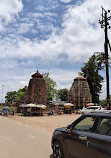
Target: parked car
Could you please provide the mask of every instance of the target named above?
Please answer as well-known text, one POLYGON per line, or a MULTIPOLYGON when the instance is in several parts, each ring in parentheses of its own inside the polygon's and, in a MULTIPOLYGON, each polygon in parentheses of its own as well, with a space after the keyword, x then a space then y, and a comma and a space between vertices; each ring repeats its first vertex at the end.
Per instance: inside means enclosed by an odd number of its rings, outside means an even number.
POLYGON ((95 112, 107 110, 101 106, 86 106, 88 107, 83 107, 82 110, 79 110, 78 113, 85 114, 86 113, 95 111, 95 112))
POLYGON ((52 139, 52 144, 53 154, 54 158, 111 158, 111 113, 96 112, 90 112, 92 113, 85 114, 80 117, 70 125, 69 125, 66 127, 56 129, 53 134, 52 139))

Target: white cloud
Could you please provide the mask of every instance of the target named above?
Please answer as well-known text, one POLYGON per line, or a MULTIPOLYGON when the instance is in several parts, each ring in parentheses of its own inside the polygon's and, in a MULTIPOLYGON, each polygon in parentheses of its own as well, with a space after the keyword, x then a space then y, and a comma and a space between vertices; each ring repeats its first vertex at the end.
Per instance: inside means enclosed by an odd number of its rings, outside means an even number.
POLYGON ((33 25, 33 23, 24 23, 20 24, 18 28, 18 32, 16 33, 21 34, 22 34, 27 32, 31 30, 31 28, 33 25))
MULTIPOLYGON (((107 8, 111 5, 111 1, 108 0, 106 5, 105 0, 101 1, 102 0, 95 1, 97 0, 93 0, 93 3, 88 0, 85 1, 79 5, 75 6, 75 5, 70 7, 67 12, 64 16, 63 21, 63 26, 64 28, 59 35, 57 34, 56 33, 56 29, 54 30, 52 36, 51 34, 48 40, 43 40, 39 41, 35 40, 32 41, 23 37, 21 39, 21 37, 16 39, 16 45, 11 44, 12 41, 8 39, 5 39, 2 48, 3 49, 5 43, 8 41, 7 47, 9 56, 23 57, 28 57, 32 56, 39 57, 43 60, 49 62, 48 59, 53 60, 58 59, 58 56, 62 53, 66 54, 68 56, 68 60, 72 62, 79 62, 84 61, 84 62, 91 56, 93 52, 102 51, 104 50, 104 32, 100 27, 98 22, 101 17, 101 5, 105 4, 105 8, 107 8)), ((30 25, 26 23, 25 25, 25 23, 21 25, 20 33, 28 30, 33 24, 31 23, 30 25)), ((44 25, 45 26, 40 25, 40 29, 43 30, 47 27, 44 25)), ((4 53, 2 54, 6 53, 7 56, 7 52, 2 52, 4 53)))
POLYGON ((0 3, 0 30, 3 30, 4 29, 4 25, 8 24, 14 17, 16 14, 16 17, 21 10, 22 12, 23 7, 22 0, 1 0, 0 3))
POLYGON ((73 0, 61 0, 62 2, 67 3, 71 2, 73 0))
POLYGON ((73 82, 73 80, 76 76, 77 78, 78 73, 78 70, 73 70, 75 71, 71 70, 59 69, 52 69, 54 70, 50 70, 51 78, 53 78, 56 82, 60 83, 58 82, 64 82, 65 83, 69 82, 73 82))
MULTIPOLYGON (((74 70, 68 70, 57 68, 59 69, 55 68, 56 69, 52 68, 54 69, 45 69, 45 72, 49 72, 50 76, 48 77, 50 77, 57 83, 57 87, 55 88, 60 89, 65 88, 70 89, 74 80, 74 77, 75 79, 78 75, 79 70, 80 71, 79 69, 72 71, 74 70)), ((44 72, 44 70, 40 69, 40 72, 44 72)))
POLYGON ((106 99, 106 82, 103 82, 102 84, 102 88, 100 96, 100 100, 106 99))

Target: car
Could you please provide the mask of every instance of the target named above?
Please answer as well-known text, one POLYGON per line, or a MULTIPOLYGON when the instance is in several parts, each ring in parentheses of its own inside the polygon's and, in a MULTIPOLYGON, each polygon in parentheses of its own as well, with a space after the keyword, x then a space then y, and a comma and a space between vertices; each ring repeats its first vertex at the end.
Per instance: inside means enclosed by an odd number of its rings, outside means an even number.
POLYGON ((88 107, 83 107, 82 110, 79 110, 78 113, 83 114, 94 111, 96 112, 101 111, 107 110, 101 106, 86 106, 88 107))
POLYGON ((108 113, 102 112, 91 112, 81 116, 75 121, 71 124, 66 127, 56 129, 53 134, 52 139, 51 145, 53 150, 53 157, 56 158, 111 158, 111 112, 106 112, 108 113))

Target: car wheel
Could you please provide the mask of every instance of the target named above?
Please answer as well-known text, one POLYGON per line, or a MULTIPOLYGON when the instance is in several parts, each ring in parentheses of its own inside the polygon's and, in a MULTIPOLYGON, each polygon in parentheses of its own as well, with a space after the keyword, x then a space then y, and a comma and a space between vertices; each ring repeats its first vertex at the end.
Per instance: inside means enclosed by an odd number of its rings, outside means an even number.
POLYGON ((53 144, 53 154, 54 158, 64 158, 64 154, 63 149, 60 142, 59 141, 55 141, 53 144))

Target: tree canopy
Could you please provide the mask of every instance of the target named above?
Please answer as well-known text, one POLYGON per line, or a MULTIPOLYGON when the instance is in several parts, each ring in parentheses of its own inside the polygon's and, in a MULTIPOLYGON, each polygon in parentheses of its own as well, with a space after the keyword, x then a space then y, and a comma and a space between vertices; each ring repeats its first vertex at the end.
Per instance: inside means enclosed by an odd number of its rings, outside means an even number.
MULTIPOLYGON (((107 98, 106 98, 102 100, 100 100, 99 105, 106 106, 107 106, 107 98)), ((109 95, 110 101, 111 99, 111 95, 109 95)))
POLYGON ((44 75, 43 73, 43 77, 46 83, 46 87, 47 97, 47 103, 48 103, 53 100, 54 97, 56 96, 57 92, 56 88, 55 88, 57 84, 55 83, 57 82, 53 81, 54 80, 49 77, 50 74, 49 73, 45 73, 44 75))
POLYGON ((9 106, 15 103, 16 102, 17 102, 22 98, 20 97, 24 97, 26 93, 27 89, 27 86, 23 87, 25 88, 20 89, 17 91, 13 91, 7 92, 6 97, 5 95, 5 100, 6 104, 10 105, 9 106))
POLYGON ((63 89, 58 90, 58 98, 62 101, 67 101, 68 99, 68 89, 65 88, 63 89))
POLYGON ((104 65, 103 67, 104 59, 104 53, 100 53, 102 54, 95 55, 95 54, 90 57, 88 62, 84 63, 84 66, 81 68, 83 76, 86 77, 90 88, 90 90, 92 97, 92 102, 97 103, 99 102, 99 95, 101 92, 102 87, 102 83, 104 79, 103 78, 99 72, 99 71, 103 69, 104 65))

